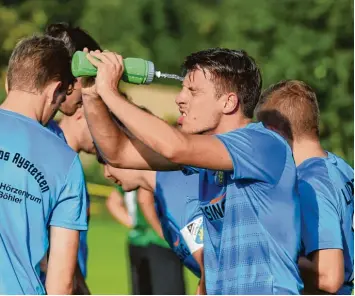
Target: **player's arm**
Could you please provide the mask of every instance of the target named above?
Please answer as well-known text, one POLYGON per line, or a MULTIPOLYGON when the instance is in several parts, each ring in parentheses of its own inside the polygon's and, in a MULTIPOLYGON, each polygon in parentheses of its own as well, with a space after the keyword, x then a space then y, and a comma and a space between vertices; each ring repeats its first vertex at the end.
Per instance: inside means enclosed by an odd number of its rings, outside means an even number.
POLYGON ((65 295, 73 293, 73 281, 77 258, 79 238, 79 232, 75 230, 67 229, 59 227, 53 227, 52 225, 50 232, 50 243, 51 247, 48 264, 46 282, 46 290, 48 294, 65 295))
POLYGON ((147 221, 152 227, 157 234, 162 238, 164 239, 162 228, 158 217, 156 212, 153 192, 142 188, 139 188, 137 196, 138 201, 138 205, 139 205, 142 212, 147 221))
POLYGON ((180 231, 186 243, 189 250, 196 261, 199 264, 201 276, 197 289, 197 295, 206 295, 205 280, 204 266, 203 253, 203 216, 199 207, 191 218, 190 222, 182 229, 180 231))
POLYGON ((305 293, 309 294, 309 293, 313 294, 320 290, 333 294, 337 292, 343 284, 344 280, 344 264, 343 251, 339 249, 329 249, 312 252, 308 257, 300 257, 299 262, 299 266, 304 284, 305 288, 304 289, 305 293))
POLYGON ((129 228, 133 228, 133 223, 132 218, 128 213, 127 209, 124 204, 124 199, 120 192, 117 191, 119 190, 113 190, 109 196, 106 202, 106 205, 108 210, 113 217, 120 223, 125 226, 129 228))
MULTIPOLYGON (((116 93, 113 92, 103 93, 103 99, 112 111, 123 123, 136 138, 171 162, 181 165, 187 165, 212 169, 231 170, 233 167, 231 159, 228 152, 222 143, 215 136, 193 135, 187 135, 158 118, 141 110, 137 107, 119 97, 116 93), (136 121, 134 118, 140 118, 136 121)), ((159 168, 159 170, 168 168, 170 167, 159 168)))
MULTIPOLYGON (((83 88, 83 102, 85 113, 89 128, 95 142, 95 143, 104 159, 110 164, 115 167, 137 169, 168 170, 178 169, 178 167, 145 145, 140 141, 134 138, 128 136, 112 117, 107 107, 103 101, 91 91, 86 91, 83 88)), ((121 99, 126 100, 118 92, 117 94, 121 99)))
MULTIPOLYGON (((98 69, 96 80, 96 87, 97 91, 107 106, 119 119, 128 130, 140 141, 167 159, 171 162, 182 165, 188 165, 213 169, 231 170, 233 167, 232 161, 227 150, 221 142, 215 136, 189 135, 184 134, 172 127, 162 120, 145 112, 138 107, 132 104, 120 96, 117 90, 117 84, 122 75, 123 69, 123 64, 122 57, 112 53, 96 53, 88 54, 89 59, 98 69), (95 59, 93 55, 102 61, 101 62, 95 59)), ((105 130, 105 126, 101 126, 92 119, 92 128, 105 130)), ((112 144, 117 150, 126 149, 125 145, 116 146, 112 144)), ((169 169, 169 168, 162 166, 156 170, 169 169)), ((102 118, 97 117, 95 120, 103 122, 102 118)), ((95 140, 97 140, 97 134, 95 139, 94 129, 93 132, 95 140)), ((98 112, 93 110, 88 112, 98 112)), ((125 153, 120 154, 124 157, 125 153)))
POLYGON ((301 257, 299 261, 299 266, 305 286, 305 293, 313 293, 317 290, 321 290, 330 293, 336 293, 344 282, 344 260, 341 228, 338 214, 335 205, 331 202, 336 194, 332 186, 329 181, 320 174, 314 182, 310 182, 300 181, 298 185, 300 194, 302 222, 302 239, 305 249, 305 253, 306 257, 301 257))
POLYGON ((203 247, 202 247, 196 251, 192 254, 194 258, 198 263, 200 267, 201 275, 198 285, 196 293, 196 295, 207 295, 207 293, 205 285, 205 279, 203 255, 203 247))
POLYGON ((71 294, 73 289, 73 281, 75 269, 77 263, 77 259, 79 239, 79 230, 87 231, 87 207, 86 190, 84 176, 81 164, 77 154, 67 174, 66 180, 60 194, 57 199, 50 217, 49 223, 50 227, 50 253, 48 262, 48 266, 46 282, 46 289, 48 294, 71 294))

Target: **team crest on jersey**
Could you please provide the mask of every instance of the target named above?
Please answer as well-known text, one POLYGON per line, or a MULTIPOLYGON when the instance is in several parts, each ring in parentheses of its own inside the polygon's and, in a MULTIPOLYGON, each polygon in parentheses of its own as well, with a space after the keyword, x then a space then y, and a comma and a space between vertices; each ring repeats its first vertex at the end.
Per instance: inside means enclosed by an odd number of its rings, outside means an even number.
POLYGON ((224 184, 224 171, 217 171, 215 175, 215 181, 218 186, 223 186, 224 184))
POLYGON ((203 228, 201 224, 200 226, 197 233, 196 239, 196 243, 201 244, 203 243, 203 228))

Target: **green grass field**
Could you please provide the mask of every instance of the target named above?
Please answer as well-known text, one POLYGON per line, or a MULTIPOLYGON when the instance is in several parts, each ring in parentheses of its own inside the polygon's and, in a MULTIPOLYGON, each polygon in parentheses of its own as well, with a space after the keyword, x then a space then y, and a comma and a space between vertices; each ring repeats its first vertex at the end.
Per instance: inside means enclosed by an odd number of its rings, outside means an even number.
MULTIPOLYGON (((89 252, 88 267, 88 284, 92 294, 130 294, 130 281, 128 268, 127 241, 127 230, 115 221, 106 210, 105 202, 105 198, 99 197, 91 197, 91 217, 88 235, 89 252)), ((186 269, 185 274, 185 278, 187 286, 187 294, 194 294, 197 286, 197 278, 190 272, 186 269)))

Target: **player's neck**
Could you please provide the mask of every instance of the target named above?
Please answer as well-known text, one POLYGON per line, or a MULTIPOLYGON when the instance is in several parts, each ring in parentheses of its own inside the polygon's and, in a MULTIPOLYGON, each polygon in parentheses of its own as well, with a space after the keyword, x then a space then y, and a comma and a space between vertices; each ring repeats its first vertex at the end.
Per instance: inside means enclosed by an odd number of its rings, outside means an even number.
POLYGON ((40 122, 44 107, 43 100, 42 96, 37 94, 21 91, 13 90, 15 91, 10 91, 4 102, 1 105, 1 109, 2 109, 18 113, 34 120, 40 122))
POLYGON ((318 139, 303 138, 305 139, 294 140, 292 144, 294 158, 296 165, 297 166, 298 166, 306 160, 310 158, 317 157, 327 157, 327 153, 322 147, 318 139))
POLYGON ((68 145, 69 146, 76 152, 79 153, 81 149, 80 150, 79 140, 77 136, 73 133, 70 131, 75 131, 75 127, 73 128, 70 123, 67 120, 63 119, 60 123, 59 125, 63 132, 68 145))
POLYGON ((221 134, 225 133, 230 132, 237 129, 243 128, 253 121, 251 119, 239 116, 224 116, 217 127, 211 134, 221 134))

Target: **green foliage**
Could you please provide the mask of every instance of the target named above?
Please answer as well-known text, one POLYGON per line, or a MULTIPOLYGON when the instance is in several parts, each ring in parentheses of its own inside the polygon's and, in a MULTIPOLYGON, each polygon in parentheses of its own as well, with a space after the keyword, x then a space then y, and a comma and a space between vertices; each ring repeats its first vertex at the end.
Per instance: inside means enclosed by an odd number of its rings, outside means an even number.
POLYGON ((113 183, 104 178, 103 171, 103 165, 99 164, 93 157, 92 160, 85 168, 85 173, 86 181, 90 183, 100 184, 109 186, 113 186, 113 183))
POLYGON ((326 148, 344 157, 353 165, 353 142, 354 138, 353 119, 353 4, 351 0, 311 0, 307 1, 291 0, 254 0, 246 1, 214 0, 122 0, 78 0, 74 1, 44 0, 10 1, 13 5, 0 4, 0 68, 4 71, 10 53, 17 40, 21 37, 43 29, 46 23, 59 20, 70 21, 83 27, 101 43, 102 47, 120 52, 124 56, 135 56, 153 60, 159 70, 173 72, 179 72, 184 57, 192 52, 210 47, 242 48, 255 57, 263 71, 264 87, 283 79, 300 79, 311 85, 317 91, 321 112, 321 139, 326 148))

